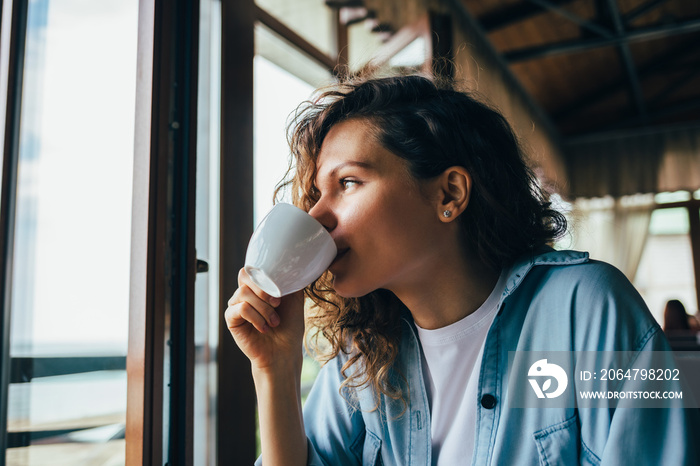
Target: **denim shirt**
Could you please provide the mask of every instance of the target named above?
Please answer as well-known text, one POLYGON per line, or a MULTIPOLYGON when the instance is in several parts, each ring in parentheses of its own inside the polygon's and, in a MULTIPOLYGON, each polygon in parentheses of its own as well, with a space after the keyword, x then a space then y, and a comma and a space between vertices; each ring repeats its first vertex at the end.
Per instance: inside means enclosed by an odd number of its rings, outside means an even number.
MULTIPOLYGON (((506 287, 498 305, 498 312, 485 341, 479 379, 474 450, 471 458, 465 458, 462 464, 485 465, 625 465, 699 465, 693 432, 696 412, 684 409, 594 408, 567 407, 541 409, 512 407, 508 392, 508 356, 511 351, 665 351, 671 350, 659 327, 639 295, 622 273, 610 265, 589 259, 587 253, 546 248, 519 261, 510 269, 506 287)), ((381 396, 378 408, 376 398, 370 389, 339 389, 343 379, 340 369, 348 357, 341 354, 323 367, 305 404, 304 419, 308 443, 308 463, 312 465, 401 465, 424 466, 431 464, 431 439, 430 414, 421 365, 421 351, 412 320, 408 315, 404 322, 396 369, 405 379, 409 389, 404 390, 405 402, 381 396)))

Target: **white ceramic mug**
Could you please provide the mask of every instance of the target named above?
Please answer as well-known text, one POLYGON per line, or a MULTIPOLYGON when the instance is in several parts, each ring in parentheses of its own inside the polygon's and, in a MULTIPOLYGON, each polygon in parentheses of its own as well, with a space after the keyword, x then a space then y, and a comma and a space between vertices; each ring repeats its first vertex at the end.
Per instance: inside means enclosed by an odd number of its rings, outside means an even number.
POLYGON ((254 283, 271 296, 280 297, 303 289, 320 276, 329 266, 337 255, 336 245, 325 227, 305 211, 291 204, 279 203, 274 206, 258 225, 251 238, 247 250, 244 268, 254 283))

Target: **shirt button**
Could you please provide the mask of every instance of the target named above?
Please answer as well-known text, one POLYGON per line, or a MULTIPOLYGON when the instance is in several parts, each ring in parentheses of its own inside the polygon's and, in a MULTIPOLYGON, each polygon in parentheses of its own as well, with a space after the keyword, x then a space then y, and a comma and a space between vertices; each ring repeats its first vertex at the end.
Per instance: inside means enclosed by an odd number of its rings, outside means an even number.
POLYGON ((497 402, 497 398, 490 394, 486 394, 482 396, 481 400, 481 404, 484 408, 488 409, 492 409, 496 406, 497 402))

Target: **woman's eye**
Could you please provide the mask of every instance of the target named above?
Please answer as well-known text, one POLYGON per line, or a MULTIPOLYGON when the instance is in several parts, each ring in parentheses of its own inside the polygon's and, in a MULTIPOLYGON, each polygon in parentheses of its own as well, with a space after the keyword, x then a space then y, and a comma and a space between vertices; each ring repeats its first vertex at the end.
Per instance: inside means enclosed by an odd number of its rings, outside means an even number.
POLYGON ((353 186, 357 185, 360 183, 356 180, 350 179, 345 179, 345 178, 340 180, 340 184, 346 189, 353 186))

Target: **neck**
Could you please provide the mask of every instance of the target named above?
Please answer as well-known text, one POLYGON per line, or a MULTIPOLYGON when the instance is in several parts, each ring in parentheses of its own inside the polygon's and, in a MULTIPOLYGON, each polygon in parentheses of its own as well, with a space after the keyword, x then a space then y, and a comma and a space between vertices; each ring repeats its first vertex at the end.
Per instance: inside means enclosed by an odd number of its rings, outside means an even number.
POLYGON ((487 299, 498 281, 499 273, 477 259, 475 254, 454 254, 444 253, 439 255, 439 259, 423 266, 417 276, 390 290, 404 303, 411 313, 416 324, 423 329, 435 329, 447 326, 458 321, 477 310, 487 299))

